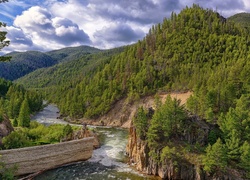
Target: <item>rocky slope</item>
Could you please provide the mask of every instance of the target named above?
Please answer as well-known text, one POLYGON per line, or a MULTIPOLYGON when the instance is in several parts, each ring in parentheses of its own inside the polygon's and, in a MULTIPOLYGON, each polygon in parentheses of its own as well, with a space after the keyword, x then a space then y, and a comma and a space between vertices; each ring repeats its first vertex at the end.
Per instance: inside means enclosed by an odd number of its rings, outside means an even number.
MULTIPOLYGON (((191 152, 187 151, 185 155, 182 155, 182 158, 177 160, 169 158, 164 160, 164 162, 156 162, 150 157, 149 152, 150 150, 146 141, 141 139, 137 136, 135 127, 132 124, 129 130, 129 137, 127 146, 126 151, 129 157, 129 163, 135 167, 139 171, 151 175, 155 175, 160 177, 163 179, 174 179, 197 180, 208 180, 212 179, 221 180, 239 180, 243 179, 241 173, 232 169, 227 168, 224 172, 218 172, 215 174, 210 174, 206 173, 203 169, 199 157, 200 153, 191 152)), ((202 121, 196 117, 190 117, 187 121, 189 131, 185 132, 184 136, 174 142, 177 148, 180 147, 180 149, 188 143, 191 147, 196 144, 203 145, 207 144, 208 135, 210 131, 215 127, 202 121)), ((158 156, 161 152, 158 152, 158 156)))
MULTIPOLYGON (((154 96, 147 96, 143 98, 142 98, 138 101, 132 104, 127 102, 125 98, 115 103, 112 109, 106 114, 96 119, 86 119, 86 118, 78 120, 67 120, 76 123, 85 123, 93 125, 108 126, 118 127, 129 128, 131 127, 131 123, 132 119, 134 116, 137 109, 142 106, 145 108, 148 108, 154 106, 154 96)), ((160 98, 162 102, 164 102, 167 96, 168 95, 169 95, 173 98, 175 98, 180 99, 182 104, 186 103, 187 98, 193 93, 191 92, 186 92, 182 93, 163 93, 159 95, 159 99, 160 98)))

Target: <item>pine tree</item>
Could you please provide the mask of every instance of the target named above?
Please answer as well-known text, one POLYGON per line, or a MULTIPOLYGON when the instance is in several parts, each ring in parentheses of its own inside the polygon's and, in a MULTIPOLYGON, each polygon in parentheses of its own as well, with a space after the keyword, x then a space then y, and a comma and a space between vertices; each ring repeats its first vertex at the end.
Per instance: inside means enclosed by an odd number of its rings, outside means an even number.
POLYGON ((243 145, 240 150, 241 150, 240 163, 241 164, 239 164, 241 168, 245 169, 247 173, 247 178, 250 178, 250 145, 246 140, 243 145))
POLYGON ((235 129, 234 128, 230 134, 230 138, 229 138, 225 140, 226 142, 227 151, 228 151, 227 153, 229 158, 234 160, 238 160, 240 153, 240 138, 235 129))
MULTIPOLYGON (((6 36, 7 32, 3 31, 0 31, 0 50, 6 46, 8 46, 10 42, 6 40, 6 36)), ((10 57, 0 57, 0 61, 6 61, 10 60, 10 57)), ((0 28, 3 27, 7 26, 6 25, 5 23, 0 22, 0 28)), ((8 2, 8 0, 0 0, 0 3, 8 2)))
POLYGON ((18 125, 18 123, 17 118, 14 118, 13 123, 13 127, 17 127, 18 125))
POLYGON ((210 173, 213 172, 219 168, 220 169, 224 170, 227 164, 227 157, 226 150, 220 138, 216 141, 216 143, 211 146, 209 143, 209 145, 206 149, 206 155, 203 156, 202 161, 203 166, 204 164, 204 169, 205 171, 210 173))
POLYGON ((143 107, 140 107, 137 112, 136 117, 135 117, 133 122, 134 122, 136 128, 136 132, 139 138, 140 137, 143 141, 145 138, 148 127, 148 122, 147 115, 143 107))
POLYGON ((29 127, 30 123, 30 111, 28 101, 26 97, 22 103, 20 110, 20 112, 18 118, 18 126, 25 127, 29 127))

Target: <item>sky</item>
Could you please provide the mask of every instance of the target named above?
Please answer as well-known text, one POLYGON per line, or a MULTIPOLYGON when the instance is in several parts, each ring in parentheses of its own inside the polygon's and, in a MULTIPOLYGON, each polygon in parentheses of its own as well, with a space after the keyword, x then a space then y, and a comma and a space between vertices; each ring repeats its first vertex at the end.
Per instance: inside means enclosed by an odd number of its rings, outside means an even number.
POLYGON ((6 28, 1 27, 0 31, 7 31, 7 38, 11 42, 10 46, 2 49, 0 53, 2 54, 14 51, 26 51, 30 50, 47 51, 68 47, 86 45, 102 49, 108 49, 134 43, 143 38, 148 32, 152 25, 162 22, 164 18, 168 18, 172 12, 178 13, 187 6, 190 7, 193 3, 198 4, 204 8, 209 8, 215 10, 225 17, 228 17, 237 13, 244 12, 250 12, 250 0, 10 0, 6 3, 0 3, 0 21, 7 24, 6 28))

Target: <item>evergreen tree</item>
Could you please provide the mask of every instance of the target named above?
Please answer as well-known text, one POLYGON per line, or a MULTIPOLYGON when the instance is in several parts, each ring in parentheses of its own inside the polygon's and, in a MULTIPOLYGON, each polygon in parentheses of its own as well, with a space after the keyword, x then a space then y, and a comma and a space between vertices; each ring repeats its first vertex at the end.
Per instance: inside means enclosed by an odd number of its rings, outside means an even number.
POLYGON ((20 110, 20 112, 18 118, 18 126, 25 127, 29 127, 30 123, 30 111, 29 107, 28 100, 27 101, 26 97, 22 103, 20 110))
POLYGON ((148 121, 147 114, 144 109, 145 108, 141 107, 137 110, 137 113, 133 121, 135 125, 136 129, 136 134, 137 132, 138 137, 140 137, 140 139, 144 140, 146 136, 146 134, 148 127, 148 121))
MULTIPOLYGON (((0 31, 0 50, 6 46, 10 45, 9 44, 9 41, 6 40, 6 36, 7 32, 3 31, 0 31)), ((10 57, 0 57, 0 61, 6 61, 10 60, 10 57)), ((7 26, 6 25, 5 23, 0 22, 0 28, 3 27, 7 26)), ((8 0, 0 0, 0 3, 8 2, 8 0)))
POLYGON ((226 142, 227 151, 228 157, 229 159, 238 160, 240 153, 240 147, 241 141, 240 141, 241 139, 237 133, 235 129, 234 130, 233 128, 232 133, 230 133, 230 137, 225 140, 226 142))
POLYGON ((18 123, 17 118, 14 118, 13 123, 13 127, 17 127, 18 125, 18 123))
POLYGON ((240 167, 241 167, 246 170, 247 174, 247 178, 250 178, 250 145, 246 140, 240 150, 241 152, 240 161, 240 165, 239 163, 240 167))
POLYGON ((204 166, 204 170, 210 173, 215 171, 219 169, 220 169, 224 170, 227 164, 227 157, 226 150, 220 138, 216 141, 216 143, 211 146, 209 143, 209 146, 205 149, 206 153, 203 157, 202 159, 202 163, 204 166))

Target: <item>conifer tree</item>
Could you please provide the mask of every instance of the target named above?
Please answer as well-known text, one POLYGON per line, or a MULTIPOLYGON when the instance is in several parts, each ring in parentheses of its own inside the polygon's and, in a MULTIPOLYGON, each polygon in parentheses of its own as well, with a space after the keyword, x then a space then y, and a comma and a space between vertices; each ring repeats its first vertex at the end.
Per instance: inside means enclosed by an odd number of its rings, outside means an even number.
POLYGON ((29 127, 30 123, 30 111, 28 101, 26 97, 22 103, 20 110, 20 112, 18 118, 18 126, 25 127, 29 127))
POLYGON ((136 117, 134 119, 134 123, 136 128, 136 132, 139 138, 140 137, 142 139, 144 139, 145 138, 148 127, 148 122, 147 115, 143 107, 140 107, 137 112, 136 117))
MULTIPOLYGON (((0 50, 6 46, 8 46, 10 42, 6 40, 6 36, 7 32, 3 31, 0 31, 0 50)), ((0 56, 0 61, 6 61, 10 60, 10 57, 4 57, 0 56)), ((5 23, 0 22, 0 28, 3 27, 7 26, 6 25, 5 23)), ((0 0, 0 3, 8 2, 8 0, 0 0)))
POLYGON ((13 127, 17 127, 18 125, 18 123, 17 118, 14 118, 13 123, 13 127))
POLYGON ((246 170, 247 174, 247 176, 246 174, 247 178, 250 178, 250 145, 246 140, 243 145, 240 150, 241 150, 240 163, 240 167, 241 167, 246 170))
POLYGON ((216 143, 211 146, 209 143, 209 145, 206 149, 206 154, 202 159, 202 163, 204 166, 204 170, 210 173, 215 171, 217 169, 225 169, 225 168, 227 164, 227 159, 226 150, 220 138, 216 141, 216 143))

